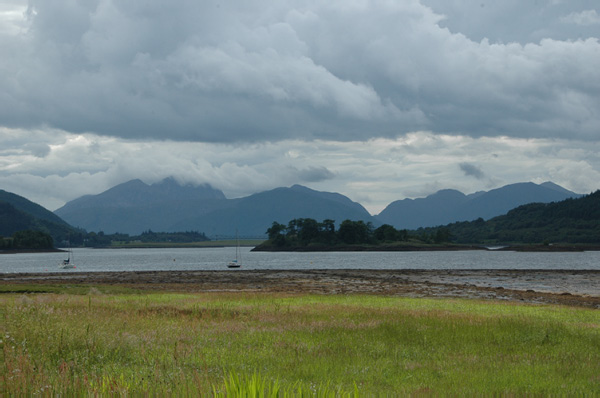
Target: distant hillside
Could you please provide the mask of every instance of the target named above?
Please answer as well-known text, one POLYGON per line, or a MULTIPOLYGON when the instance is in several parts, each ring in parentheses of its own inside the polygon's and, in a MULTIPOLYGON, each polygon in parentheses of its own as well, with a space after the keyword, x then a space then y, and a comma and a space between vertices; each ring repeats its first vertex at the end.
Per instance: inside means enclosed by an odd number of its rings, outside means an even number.
POLYGON ((230 205, 195 218, 191 218, 175 226, 175 229, 186 230, 196 226, 205 226, 201 230, 211 236, 220 235, 227 235, 237 228, 241 234, 248 236, 264 236, 273 222, 287 223, 290 219, 301 218, 312 218, 318 220, 331 219, 339 223, 347 219, 368 221, 375 221, 363 206, 340 194, 315 191, 299 185, 295 185, 290 188, 280 188, 229 201, 230 205))
POLYGON ((580 197, 580 195, 565 189, 551 182, 547 182, 539 185, 532 183, 519 183, 506 186, 486 192, 479 192, 467 195, 455 190, 443 190, 424 198, 399 200, 388 205, 376 218, 381 224, 389 224, 397 228, 406 229, 413 229, 443 225, 458 221, 468 221, 480 218, 487 219, 503 214, 520 205, 537 202, 542 203, 561 201, 568 198, 580 197))
POLYGON ((340 194, 317 191, 298 185, 287 188, 279 188, 236 199, 227 199, 222 192, 207 185, 195 186, 189 185, 183 186, 171 178, 149 186, 138 179, 126 182, 97 195, 89 195, 73 200, 54 212, 70 224, 90 231, 136 235, 148 230, 164 232, 199 231, 210 237, 232 237, 237 229, 242 237, 263 237, 273 222, 285 223, 295 218, 311 218, 316 220, 333 219, 338 224, 347 219, 358 221, 372 222, 375 226, 389 224, 399 229, 416 229, 421 227, 444 225, 457 221, 467 221, 479 218, 488 219, 507 212, 520 205, 535 202, 545 203, 580 196, 552 183, 537 184, 529 183, 515 184, 489 191, 467 195, 455 190, 443 190, 422 199, 407 199, 393 202, 376 217, 371 216, 363 206, 340 194))
MULTIPOLYGON (((469 222, 459 222, 447 225, 443 228, 448 230, 453 241, 457 243, 484 243, 491 244, 514 243, 565 243, 600 244, 600 190, 589 195, 574 199, 567 199, 563 201, 554 203, 536 203, 520 206, 510 211, 505 215, 499 216, 486 221, 480 219, 469 222)), ((422 232, 429 233, 433 232, 426 229, 422 232)))
POLYGON ((35 203, 21 196, 2 190, 0 190, 0 235, 7 237, 18 231, 27 230, 32 230, 39 231, 50 234, 57 245, 64 240, 81 233, 71 226, 55 214, 35 203))
POLYGON ((39 228, 40 226, 32 215, 23 212, 6 202, 0 202, 0 236, 4 236, 7 237, 20 230, 35 229, 39 228))
POLYGON ((370 214, 359 204, 340 194, 315 191, 298 185, 288 188, 280 188, 238 199, 226 199, 222 192, 207 185, 197 187, 189 186, 182 187, 171 178, 156 184, 148 185, 138 180, 130 181, 93 196, 85 196, 70 202, 55 212, 73 225, 92 231, 116 232, 132 234, 138 234, 147 230, 170 232, 191 230, 203 232, 210 236, 234 236, 236 228, 241 236, 264 236, 273 221, 286 222, 290 219, 304 217, 319 219, 328 218, 335 219, 338 223, 346 219, 374 220, 370 214))

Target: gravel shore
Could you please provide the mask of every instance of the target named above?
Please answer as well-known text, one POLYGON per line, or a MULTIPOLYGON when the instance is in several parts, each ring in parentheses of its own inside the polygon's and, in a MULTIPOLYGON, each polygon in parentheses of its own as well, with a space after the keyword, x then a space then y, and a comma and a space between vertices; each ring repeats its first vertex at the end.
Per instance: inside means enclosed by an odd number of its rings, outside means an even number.
POLYGON ((372 294, 415 297, 457 297, 516 301, 534 303, 549 303, 600 308, 600 271, 534 270, 314 270, 237 270, 211 271, 157 271, 135 272, 82 272, 4 274, 0 275, 0 284, 58 284, 125 285, 141 289, 184 291, 191 292, 267 292, 297 294, 305 293, 320 294, 372 294))

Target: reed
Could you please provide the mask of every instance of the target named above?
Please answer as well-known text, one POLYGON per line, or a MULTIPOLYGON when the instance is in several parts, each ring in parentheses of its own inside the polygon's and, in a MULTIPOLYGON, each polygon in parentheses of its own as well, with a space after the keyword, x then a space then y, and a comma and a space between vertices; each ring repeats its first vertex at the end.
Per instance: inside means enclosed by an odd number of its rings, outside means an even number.
MULTIPOLYGON (((454 299, 420 299, 374 296, 331 296, 215 293, 205 294, 119 292, 110 294, 110 287, 95 286, 90 294, 55 293, 6 293, 0 295, 0 395, 168 395, 263 396, 352 396, 382 394, 594 395, 600 393, 600 311, 591 309, 454 299)), ((81 286, 65 291, 82 293, 81 286)))

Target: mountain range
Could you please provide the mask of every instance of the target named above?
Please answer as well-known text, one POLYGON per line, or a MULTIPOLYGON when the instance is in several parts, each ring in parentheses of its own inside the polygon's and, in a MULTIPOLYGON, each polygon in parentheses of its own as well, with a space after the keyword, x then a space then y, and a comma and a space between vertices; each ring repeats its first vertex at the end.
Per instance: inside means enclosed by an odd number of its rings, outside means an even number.
POLYGON ((59 216, 71 224, 92 231, 116 232, 132 234, 138 234, 146 230, 165 231, 199 231, 213 237, 234 235, 237 228, 241 236, 264 236, 273 221, 285 223, 294 218, 313 218, 318 219, 329 218, 342 220, 347 218, 371 220, 371 216, 364 207, 337 193, 318 192, 296 184, 289 188, 278 188, 239 199, 226 199, 222 192, 207 185, 200 186, 180 185, 173 179, 166 179, 158 183, 147 185, 138 180, 126 182, 97 195, 82 197, 66 204, 55 212, 59 216))
POLYGON ((550 182, 541 184, 519 183, 488 191, 467 195, 455 190, 442 190, 425 198, 400 200, 392 203, 378 215, 373 216, 361 205, 340 194, 317 191, 298 185, 287 188, 279 188, 236 199, 227 199, 222 192, 207 185, 196 186, 179 184, 172 177, 150 186, 139 180, 133 180, 116 186, 100 194, 84 196, 69 202, 54 213, 72 225, 91 231, 117 232, 135 235, 147 230, 170 232, 177 231, 200 231, 211 237, 233 236, 238 231, 241 237, 263 237, 274 221, 285 224, 294 218, 332 219, 339 223, 346 219, 369 222, 375 225, 389 224, 399 229, 414 229, 482 218, 486 219, 503 214, 520 205, 536 202, 545 203, 558 201, 581 196, 550 182))
POLYGON ((391 203, 376 217, 379 222, 392 225, 397 228, 413 230, 422 227, 429 227, 443 225, 458 221, 468 221, 480 218, 486 220, 506 213, 510 210, 522 205, 530 203, 544 203, 555 202, 582 196, 563 188, 551 182, 536 184, 530 182, 512 184, 485 192, 478 192, 466 195, 456 190, 441 190, 424 198, 399 200, 391 203))

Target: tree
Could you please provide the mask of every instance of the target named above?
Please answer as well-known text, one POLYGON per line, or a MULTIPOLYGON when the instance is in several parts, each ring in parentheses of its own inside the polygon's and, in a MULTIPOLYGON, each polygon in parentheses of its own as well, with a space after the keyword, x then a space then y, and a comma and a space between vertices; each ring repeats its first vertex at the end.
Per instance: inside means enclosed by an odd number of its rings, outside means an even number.
POLYGON ((435 243, 442 243, 450 241, 450 232, 448 228, 438 228, 433 239, 435 243))
POLYGON ((300 227, 298 233, 298 238, 301 244, 306 245, 312 242, 317 242, 319 239, 319 227, 317 222, 313 219, 309 218, 300 219, 298 223, 300 227))
POLYGON ((364 221, 356 221, 346 220, 341 223, 338 233, 339 238, 343 243, 350 244, 354 244, 369 243, 372 225, 373 224, 369 223, 365 224, 364 221))
POLYGON ((45 249, 52 249, 54 245, 52 237, 48 234, 40 231, 28 230, 24 230, 13 233, 12 239, 12 244, 15 249, 30 249, 34 250, 45 249))
POLYGON ((297 219, 293 219, 288 222, 287 231, 286 235, 289 237, 295 238, 297 234, 297 225, 298 221, 297 219))
POLYGON ((273 240, 277 239, 286 229, 284 225, 274 221, 271 227, 267 229, 267 231, 268 239, 273 240))
POLYGON ((328 244, 333 244, 335 240, 335 221, 331 219, 326 219, 320 224, 321 242, 328 244))
POLYGON ((13 239, 11 238, 6 238, 0 235, 0 250, 5 250, 14 248, 13 247, 13 239))
POLYGON ((401 241, 408 241, 409 239, 409 233, 407 229, 403 229, 399 231, 398 232, 398 240, 401 241))
POLYGON ((392 242, 400 240, 400 233, 392 226, 388 224, 385 224, 375 229, 374 234, 375 239, 382 242, 392 242))

